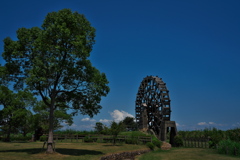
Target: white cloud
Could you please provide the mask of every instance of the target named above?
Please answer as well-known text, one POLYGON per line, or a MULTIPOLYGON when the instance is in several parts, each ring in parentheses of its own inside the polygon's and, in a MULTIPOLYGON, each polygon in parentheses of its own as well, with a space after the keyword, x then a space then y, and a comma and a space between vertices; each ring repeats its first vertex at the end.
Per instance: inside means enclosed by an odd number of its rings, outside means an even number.
POLYGON ((74 123, 70 126, 68 123, 64 122, 60 125, 64 126, 60 129, 63 130, 68 129, 72 129, 77 130, 78 128, 79 127, 75 124, 74 123))
POLYGON ((238 123, 232 124, 233 127, 240 127, 240 122, 236 122, 238 123))
POLYGON ((179 127, 184 127, 186 125, 182 124, 176 123, 176 126, 179 127))
POLYGON ((196 124, 200 126, 214 127, 220 127, 225 126, 227 125, 223 124, 212 122, 200 122, 196 124))
POLYGON ((207 125, 207 123, 205 122, 199 122, 198 125, 207 125))
POLYGON ((77 127, 77 125, 76 124, 72 124, 71 127, 77 127))
POLYGON ((118 122, 123 120, 124 118, 129 117, 134 117, 134 116, 124 111, 115 110, 112 112, 110 112, 110 114, 114 120, 114 121, 118 122))
POLYGON ((111 122, 111 120, 103 119, 98 120, 102 123, 107 123, 111 122))
POLYGON ((211 125, 213 125, 217 123, 211 122, 208 123, 211 125))
POLYGON ((86 118, 82 118, 84 119, 81 119, 81 121, 85 121, 86 123, 86 121, 93 122, 97 120, 94 119, 86 118))

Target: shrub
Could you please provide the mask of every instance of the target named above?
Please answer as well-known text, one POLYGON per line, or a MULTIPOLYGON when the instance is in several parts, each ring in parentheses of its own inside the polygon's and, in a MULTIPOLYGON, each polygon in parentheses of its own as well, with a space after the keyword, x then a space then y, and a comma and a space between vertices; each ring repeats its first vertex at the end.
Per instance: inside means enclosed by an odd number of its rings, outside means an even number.
POLYGON ((91 137, 87 136, 84 137, 84 142, 94 142, 94 141, 91 137))
POLYGON ((174 144, 176 147, 180 147, 183 146, 183 139, 181 135, 176 135, 174 138, 174 144))
POLYGON ((226 133, 227 138, 228 138, 233 141, 238 142, 240 142, 240 128, 234 128, 236 129, 227 130, 226 133))
POLYGON ((98 138, 96 142, 98 143, 102 143, 104 141, 100 138, 98 138))
POLYGON ((31 140, 31 136, 25 136, 25 137, 21 135, 13 135, 10 137, 10 141, 26 141, 31 140))
POLYGON ((209 144, 209 148, 215 148, 218 143, 222 140, 224 139, 224 132, 215 128, 213 128, 210 132, 209 130, 210 134, 209 132, 210 139, 209 144))
POLYGON ((125 143, 128 144, 137 144, 138 142, 138 140, 136 138, 132 137, 133 138, 129 138, 125 140, 125 143))
POLYGON ((43 135, 40 137, 40 141, 47 141, 47 136, 45 135, 43 135))
POLYGON ((223 154, 233 155, 237 155, 240 156, 240 143, 232 141, 233 140, 227 139, 229 140, 223 140, 219 142, 218 149, 217 148, 218 152, 218 153, 223 154))
POLYGON ((148 146, 146 147, 148 147, 152 150, 154 150, 155 146, 153 143, 149 142, 145 144, 148 146))
POLYGON ((161 148, 162 142, 159 140, 155 138, 152 140, 152 142, 156 147, 161 148))

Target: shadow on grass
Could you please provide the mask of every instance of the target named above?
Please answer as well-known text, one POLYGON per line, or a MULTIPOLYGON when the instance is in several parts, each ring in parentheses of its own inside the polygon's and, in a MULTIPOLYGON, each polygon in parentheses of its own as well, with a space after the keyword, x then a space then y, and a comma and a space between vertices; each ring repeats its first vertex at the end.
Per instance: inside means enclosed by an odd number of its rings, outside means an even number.
MULTIPOLYGON (((57 147, 56 152, 64 155, 70 155, 74 156, 83 155, 99 155, 103 154, 103 152, 91 150, 79 149, 74 149, 62 148, 58 148, 57 147)), ((29 154, 36 154, 41 153, 46 150, 44 150, 35 148, 36 149, 24 149, 8 150, 0 150, 0 154, 2 152, 25 152, 29 154)))

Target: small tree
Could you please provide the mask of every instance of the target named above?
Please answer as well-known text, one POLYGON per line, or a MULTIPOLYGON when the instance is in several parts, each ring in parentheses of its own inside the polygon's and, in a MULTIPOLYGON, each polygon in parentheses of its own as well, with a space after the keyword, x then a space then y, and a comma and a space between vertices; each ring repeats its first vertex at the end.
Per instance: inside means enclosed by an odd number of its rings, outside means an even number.
POLYGON ((116 143, 116 140, 119 133, 124 130, 123 122, 121 121, 118 123, 114 121, 112 123, 111 121, 110 130, 111 135, 113 135, 113 145, 117 144, 116 143))
POLYGON ((96 132, 99 134, 104 130, 104 125, 100 122, 96 122, 95 127, 94 127, 96 132))
POLYGON ((126 131, 133 131, 137 130, 137 123, 135 122, 133 117, 127 117, 122 121, 124 126, 124 127, 126 131))
POLYGON ((49 116, 49 127, 47 147, 47 153, 53 153, 54 112, 60 108, 71 109, 73 115, 82 114, 92 116, 100 112, 101 106, 99 105, 102 96, 106 96, 109 91, 108 82, 106 76, 94 67, 93 67, 88 59, 94 43, 95 30, 83 15, 68 9, 64 9, 57 12, 48 13, 41 27, 34 27, 29 29, 25 28, 21 28, 17 30, 17 40, 15 41, 8 37, 4 39, 4 48, 3 57, 6 61, 3 80, 10 81, 14 84, 14 88, 18 90, 25 88, 27 88, 32 91, 35 95, 40 96, 45 104, 48 108, 49 116))

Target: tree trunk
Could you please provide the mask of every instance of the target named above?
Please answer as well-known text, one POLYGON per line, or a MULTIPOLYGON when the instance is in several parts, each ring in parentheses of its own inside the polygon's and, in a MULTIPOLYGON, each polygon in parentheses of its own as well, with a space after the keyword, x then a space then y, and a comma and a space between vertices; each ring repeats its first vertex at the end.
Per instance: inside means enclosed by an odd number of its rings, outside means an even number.
POLYGON ((48 137, 47 148, 46 153, 52 153, 54 152, 53 143, 53 133, 54 125, 53 127, 54 119, 54 113, 53 115, 54 111, 54 105, 51 105, 50 109, 49 120, 49 132, 48 137))
POLYGON ((9 126, 7 132, 7 136, 5 140, 6 142, 10 142, 10 138, 11 130, 11 123, 10 121, 9 126))

